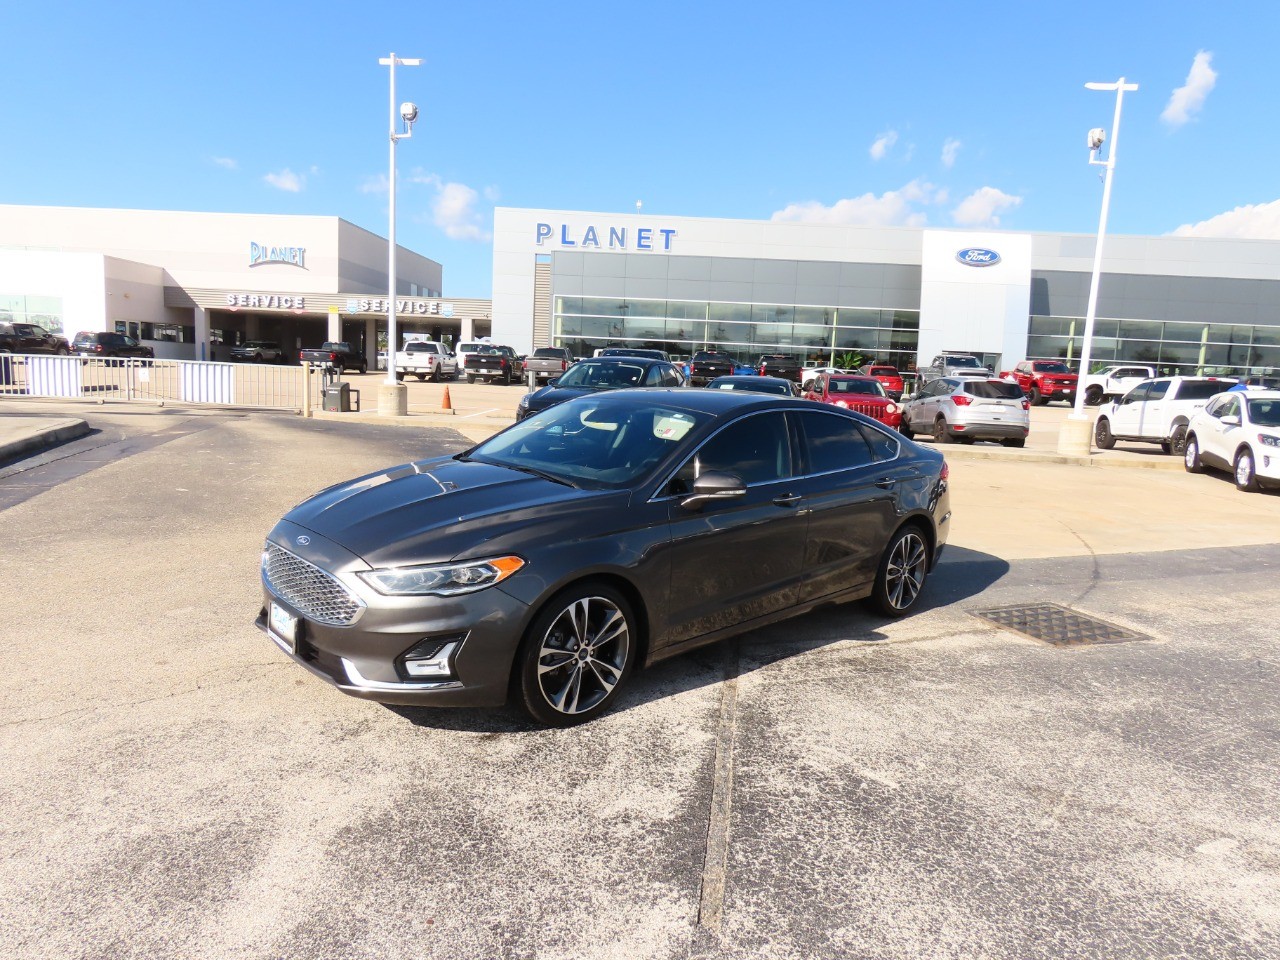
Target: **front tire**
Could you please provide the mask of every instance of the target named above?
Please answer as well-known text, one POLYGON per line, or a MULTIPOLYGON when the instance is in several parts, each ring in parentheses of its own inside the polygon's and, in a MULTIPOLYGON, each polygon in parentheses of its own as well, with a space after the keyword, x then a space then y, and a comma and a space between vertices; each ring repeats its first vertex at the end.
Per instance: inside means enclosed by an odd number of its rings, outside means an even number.
POLYGON ((1104 450, 1111 450, 1115 445, 1115 439, 1111 431, 1108 418, 1103 417, 1098 420, 1095 430, 1095 443, 1098 448, 1104 450))
POLYGON ((1202 473, 1204 468, 1202 463, 1198 444, 1198 440, 1194 434, 1189 434, 1186 439, 1183 457, 1185 470, 1189 473, 1197 474, 1202 473))
POLYGON ((549 726, 568 727, 592 720, 611 706, 634 667, 638 642, 635 618, 625 596, 605 584, 587 582, 571 587, 552 598, 530 626, 518 653, 516 694, 521 706, 535 721, 549 726))
POLYGON ((899 427, 899 431, 906 439, 913 439, 914 433, 908 421, 904 417, 899 427))
POLYGON ((896 533, 882 555, 870 602, 877 611, 888 617, 901 617, 910 611, 918 599, 928 574, 929 558, 926 538, 919 528, 913 524, 904 527, 896 533))
POLYGON ((253 362, 256 364, 260 364, 263 362, 263 358, 260 353, 256 353, 253 358, 253 362))
POLYGON ((1234 477, 1237 488, 1243 492, 1258 492, 1260 488, 1257 478, 1253 452, 1248 448, 1243 448, 1237 453, 1234 464, 1234 477))
POLYGON ((1032 406, 1037 406, 1047 404, 1048 401, 1043 398, 1038 388, 1033 386, 1028 393, 1028 398, 1032 406))

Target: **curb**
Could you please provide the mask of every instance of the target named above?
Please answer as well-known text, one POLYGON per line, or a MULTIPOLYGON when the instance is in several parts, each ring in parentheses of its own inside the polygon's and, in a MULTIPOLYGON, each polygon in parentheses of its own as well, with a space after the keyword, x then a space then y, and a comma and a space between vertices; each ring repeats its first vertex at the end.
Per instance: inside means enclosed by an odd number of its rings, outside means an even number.
POLYGON ((1129 460, 1105 455, 1073 456, 1053 453, 1006 449, 976 450, 965 446, 946 445, 936 448, 951 460, 999 460, 1035 463, 1048 463, 1103 468, 1115 468, 1184 471, 1184 466, 1181 457, 1165 456, 1129 460))
POLYGON ((28 452, 58 445, 65 442, 88 434, 90 429, 86 421, 72 418, 54 420, 48 428, 36 429, 27 435, 11 441, 0 443, 0 460, 5 460, 28 452))

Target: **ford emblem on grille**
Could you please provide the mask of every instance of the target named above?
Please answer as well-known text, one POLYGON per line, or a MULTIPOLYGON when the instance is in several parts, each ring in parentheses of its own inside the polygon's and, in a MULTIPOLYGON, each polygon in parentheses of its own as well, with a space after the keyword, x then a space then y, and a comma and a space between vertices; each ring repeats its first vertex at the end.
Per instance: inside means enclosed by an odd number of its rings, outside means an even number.
POLYGON ((1000 262, 1001 258, 996 251, 983 248, 966 248, 957 252, 956 259, 961 263, 969 266, 982 267, 992 266, 1000 262))
POLYGON ((304 535, 296 538, 296 542, 298 545, 305 546, 311 542, 310 537, 304 535))

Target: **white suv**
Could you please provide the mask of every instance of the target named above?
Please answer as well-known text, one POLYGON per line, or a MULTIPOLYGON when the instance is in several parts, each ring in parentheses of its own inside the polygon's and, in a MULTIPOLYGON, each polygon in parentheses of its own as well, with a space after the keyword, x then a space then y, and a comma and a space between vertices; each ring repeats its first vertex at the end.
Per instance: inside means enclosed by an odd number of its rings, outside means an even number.
POLYGON ((1117 440, 1158 443, 1165 453, 1183 454, 1188 423, 1193 415, 1204 407, 1210 398, 1228 389, 1236 381, 1216 378, 1175 376, 1154 379, 1139 384, 1122 397, 1101 407, 1095 427, 1095 443, 1099 449, 1110 450, 1117 440))
POLYGON ((1232 391, 1218 396, 1191 419, 1183 461, 1188 472, 1198 473, 1206 466, 1233 471, 1236 486, 1243 491, 1255 492, 1263 485, 1280 485, 1280 391, 1232 391))

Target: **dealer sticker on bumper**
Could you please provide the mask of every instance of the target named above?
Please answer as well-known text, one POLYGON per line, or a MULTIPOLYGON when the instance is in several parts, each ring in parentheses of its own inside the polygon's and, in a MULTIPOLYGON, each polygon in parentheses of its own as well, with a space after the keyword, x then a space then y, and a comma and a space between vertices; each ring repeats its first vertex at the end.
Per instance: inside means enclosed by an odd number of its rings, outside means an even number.
POLYGON ((270 604, 269 621, 270 634, 274 640, 291 654, 296 652, 296 643, 298 619, 274 602, 270 604))

